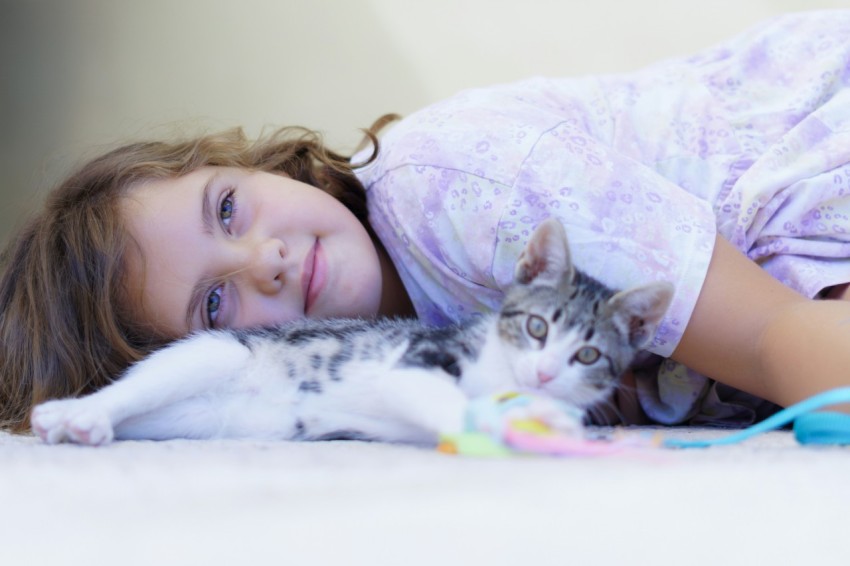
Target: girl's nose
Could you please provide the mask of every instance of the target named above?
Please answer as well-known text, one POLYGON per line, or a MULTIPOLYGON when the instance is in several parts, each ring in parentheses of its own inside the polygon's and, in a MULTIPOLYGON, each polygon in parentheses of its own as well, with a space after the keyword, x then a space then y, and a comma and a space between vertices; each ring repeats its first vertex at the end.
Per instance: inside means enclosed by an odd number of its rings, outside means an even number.
POLYGON ((284 244, 280 239, 270 238, 262 242, 256 244, 251 255, 246 271, 248 276, 262 293, 270 294, 278 292, 285 283, 285 265, 286 249, 284 244))

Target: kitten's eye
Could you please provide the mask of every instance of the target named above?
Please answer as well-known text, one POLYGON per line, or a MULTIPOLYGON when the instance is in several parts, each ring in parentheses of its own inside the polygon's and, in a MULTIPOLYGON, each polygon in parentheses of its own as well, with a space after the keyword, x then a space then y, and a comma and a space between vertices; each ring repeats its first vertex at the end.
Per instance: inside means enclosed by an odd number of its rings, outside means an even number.
POLYGON ((596 362, 601 357, 601 353, 597 348, 590 346, 584 346, 577 351, 574 357, 575 360, 584 365, 590 365, 596 362))
POLYGON ((527 320, 526 327, 527 332, 534 338, 538 340, 542 340, 545 339, 548 332, 548 324, 544 319, 536 315, 530 315, 527 320))

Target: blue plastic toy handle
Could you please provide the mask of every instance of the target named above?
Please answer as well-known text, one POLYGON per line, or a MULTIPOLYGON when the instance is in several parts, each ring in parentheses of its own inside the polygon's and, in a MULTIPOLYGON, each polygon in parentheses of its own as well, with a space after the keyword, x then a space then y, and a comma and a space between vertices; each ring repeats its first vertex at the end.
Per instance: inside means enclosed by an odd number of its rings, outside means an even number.
POLYGON ((671 448, 701 448, 713 446, 735 444, 760 434, 774 430, 794 421, 794 437, 802 444, 835 445, 850 445, 850 415, 833 412, 814 412, 819 409, 841 403, 850 403, 850 387, 843 387, 824 392, 813 396, 787 408, 752 426, 740 431, 720 438, 697 440, 667 439, 663 440, 663 446, 671 448))

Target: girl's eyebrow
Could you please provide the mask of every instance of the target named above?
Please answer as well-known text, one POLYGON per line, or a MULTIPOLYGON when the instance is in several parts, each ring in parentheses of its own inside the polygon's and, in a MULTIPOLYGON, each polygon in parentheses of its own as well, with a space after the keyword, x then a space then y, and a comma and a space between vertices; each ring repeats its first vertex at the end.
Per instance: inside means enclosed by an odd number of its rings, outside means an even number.
MULTIPOLYGON (((212 188, 219 176, 218 171, 207 180, 202 190, 201 197, 201 210, 202 232, 211 237, 213 236, 216 224, 214 217, 214 212, 212 188)), ((194 284, 187 307, 186 316, 187 327, 191 330, 195 312, 197 312, 205 294, 208 282, 208 279, 201 279, 194 284)))
POLYGON ((209 178, 202 191, 201 216, 204 229, 203 228, 204 233, 210 236, 214 235, 215 223, 212 198, 212 188, 219 176, 218 171, 209 178))

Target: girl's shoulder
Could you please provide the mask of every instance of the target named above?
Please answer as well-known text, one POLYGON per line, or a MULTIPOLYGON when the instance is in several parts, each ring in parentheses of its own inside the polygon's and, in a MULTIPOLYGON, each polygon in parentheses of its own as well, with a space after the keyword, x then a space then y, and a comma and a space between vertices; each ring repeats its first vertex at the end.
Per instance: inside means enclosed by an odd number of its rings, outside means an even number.
POLYGON ((360 170, 358 174, 368 187, 389 172, 405 167, 426 168, 436 171, 445 170, 477 176, 490 181, 507 184, 512 183, 524 161, 542 135, 562 123, 569 121, 591 129, 593 125, 587 121, 593 101, 603 98, 595 80, 555 80, 539 77, 516 82, 465 90, 453 96, 428 106, 404 118, 382 137, 380 157, 372 164, 360 170))

